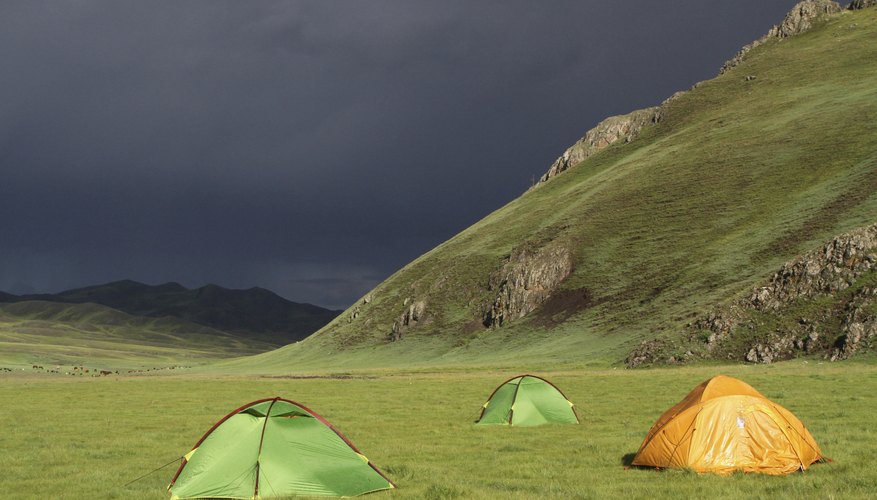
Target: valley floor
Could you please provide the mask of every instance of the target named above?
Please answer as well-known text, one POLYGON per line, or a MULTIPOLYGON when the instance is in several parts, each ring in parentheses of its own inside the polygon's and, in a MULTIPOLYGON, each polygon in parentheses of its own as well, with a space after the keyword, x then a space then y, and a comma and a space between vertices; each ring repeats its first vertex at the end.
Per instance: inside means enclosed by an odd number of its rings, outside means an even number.
POLYGON ((872 360, 838 363, 799 360, 767 366, 737 365, 644 370, 578 369, 539 373, 555 382, 577 406, 582 424, 525 428, 479 427, 472 425, 491 390, 516 372, 494 369, 442 369, 430 372, 374 371, 333 378, 181 376, 115 376, 93 379, 54 377, 43 374, 0 374, 0 489, 5 498, 168 498, 165 488, 176 468, 176 463, 126 486, 128 482, 185 454, 206 430, 228 412, 249 401, 277 395, 301 402, 326 417, 399 486, 396 491, 375 493, 368 498, 707 498, 862 498, 872 496, 877 484, 877 472, 872 463, 877 447, 873 413, 877 405, 877 364, 872 360), (720 373, 739 377, 796 414, 807 426, 832 463, 814 465, 809 471, 782 477, 736 474, 729 477, 624 468, 656 418, 703 380, 720 373))

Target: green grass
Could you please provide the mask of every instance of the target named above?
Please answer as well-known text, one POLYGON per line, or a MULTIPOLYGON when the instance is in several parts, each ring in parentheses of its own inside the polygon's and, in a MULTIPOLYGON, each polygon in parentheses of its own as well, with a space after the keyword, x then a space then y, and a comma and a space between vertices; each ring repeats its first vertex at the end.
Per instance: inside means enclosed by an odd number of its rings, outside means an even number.
POLYGON ((174 465, 125 487, 126 483, 186 453, 202 434, 223 415, 247 401, 278 395, 304 403, 327 418, 400 486, 397 491, 375 494, 373 498, 789 498, 868 498, 877 486, 877 471, 872 464, 877 438, 873 425, 873 410, 877 405, 877 365, 871 360, 835 364, 797 361, 768 366, 709 366, 646 370, 578 369, 542 371, 576 403, 582 423, 531 428, 476 427, 472 423, 492 389, 518 370, 458 367, 435 370, 385 370, 353 373, 354 379, 337 380, 231 376, 125 377, 69 380, 62 377, 0 375, 0 490, 17 498, 88 498, 163 499, 174 465), (653 421, 701 381, 720 372, 741 378, 800 417, 833 463, 814 465, 810 471, 783 477, 738 474, 727 477, 700 475, 681 470, 625 470, 624 458, 637 450, 653 421))

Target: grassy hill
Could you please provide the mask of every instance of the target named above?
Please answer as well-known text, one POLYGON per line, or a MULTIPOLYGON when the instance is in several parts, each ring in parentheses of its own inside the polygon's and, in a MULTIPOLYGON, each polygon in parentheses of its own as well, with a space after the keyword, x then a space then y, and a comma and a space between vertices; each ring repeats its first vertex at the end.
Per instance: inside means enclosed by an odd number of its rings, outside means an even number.
POLYGON ((246 355, 265 351, 271 348, 271 344, 244 338, 172 317, 150 318, 134 316, 97 304, 69 304, 35 301, 0 304, 0 364, 5 365, 80 365, 107 368, 123 367, 127 369, 196 364, 219 358, 246 355))
POLYGON ((308 304, 291 302, 266 289, 254 288, 243 290, 228 289, 215 285, 208 285, 190 290, 175 282, 153 286, 129 280, 115 282, 65 291, 57 294, 45 294, 18 296, 0 295, 0 302, 34 301, 79 304, 93 303, 103 305, 132 315, 158 318, 170 316, 225 332, 229 332, 275 346, 280 346, 303 339, 323 326, 336 316, 339 312, 308 304))
POLYGON ((782 40, 770 40, 750 51, 739 65, 664 104, 661 121, 631 142, 612 145, 515 200, 401 269, 319 332, 297 344, 231 364, 239 369, 273 370, 312 366, 358 367, 454 363, 604 364, 619 362, 640 340, 684 334, 685 326, 717 305, 735 299, 776 270, 782 263, 841 233, 877 220, 877 8, 834 15, 803 34, 782 40), (488 328, 488 312, 504 292, 499 280, 517 259, 524 263, 541 258, 549 264, 568 262, 569 273, 536 309, 488 328))

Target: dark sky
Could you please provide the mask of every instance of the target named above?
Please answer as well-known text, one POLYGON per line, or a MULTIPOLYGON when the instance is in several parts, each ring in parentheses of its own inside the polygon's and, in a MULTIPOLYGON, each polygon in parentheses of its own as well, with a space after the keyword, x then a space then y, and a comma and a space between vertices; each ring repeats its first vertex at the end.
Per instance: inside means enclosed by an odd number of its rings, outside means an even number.
POLYGON ((564 150, 603 117, 657 104, 674 92, 715 75, 723 62, 778 21, 796 0, 458 1, 85 1, 0 1, 0 291, 46 292, 128 278, 154 284, 175 280, 191 287, 212 283, 239 288, 265 286, 292 300, 341 309, 414 258, 521 194, 564 150))

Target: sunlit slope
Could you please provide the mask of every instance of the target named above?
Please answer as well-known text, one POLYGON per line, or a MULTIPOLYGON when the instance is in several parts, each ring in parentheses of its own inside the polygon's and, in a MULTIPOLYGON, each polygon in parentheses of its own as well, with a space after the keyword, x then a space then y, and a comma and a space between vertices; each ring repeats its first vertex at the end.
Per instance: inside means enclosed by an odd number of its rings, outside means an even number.
POLYGON ((770 41, 750 52, 740 65, 716 79, 705 82, 664 106, 664 119, 631 143, 612 146, 520 197, 403 268, 318 333, 300 343, 231 364, 243 370, 283 370, 301 367, 386 366, 441 362, 531 362, 616 363, 637 342, 663 332, 676 331, 710 307, 740 294, 775 270, 783 262, 844 231, 877 221, 877 8, 837 15, 809 32, 781 41, 770 41), (573 270, 543 307, 499 328, 484 328, 484 311, 498 293, 488 287, 491 276, 517 248, 567 247, 573 256, 573 270), (417 319, 394 339, 393 328, 418 301, 424 304, 417 319))
POLYGON ((337 311, 328 310, 314 305, 291 302, 268 290, 257 288, 243 290, 229 289, 215 285, 207 285, 192 290, 173 282, 157 285, 149 285, 130 280, 124 280, 104 284, 69 290, 56 294, 42 294, 15 296, 0 293, 0 302, 38 301, 68 303, 91 303, 100 304, 132 315, 155 318, 172 317, 257 341, 273 347, 278 347, 304 338, 328 323, 337 315, 337 311))
POLYGON ((264 351, 269 345, 255 340, 245 339, 172 317, 148 318, 133 316, 98 304, 68 304, 34 301, 0 304, 0 366, 38 365, 79 365, 107 367, 146 368, 176 364, 183 365, 199 364, 211 359, 244 355, 264 351))

